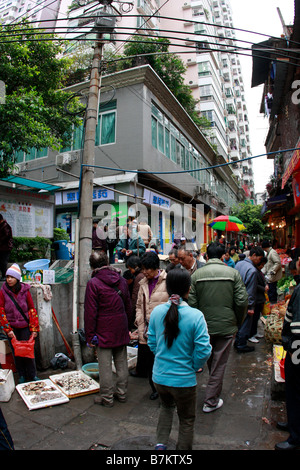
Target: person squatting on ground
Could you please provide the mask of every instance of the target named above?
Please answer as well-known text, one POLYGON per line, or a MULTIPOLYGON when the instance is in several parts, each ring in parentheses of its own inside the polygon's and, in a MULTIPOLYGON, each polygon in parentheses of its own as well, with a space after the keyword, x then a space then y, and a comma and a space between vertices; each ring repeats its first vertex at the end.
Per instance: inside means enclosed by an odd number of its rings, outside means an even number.
POLYGON ((169 436, 171 431, 174 411, 176 406, 179 419, 179 428, 176 450, 192 450, 196 409, 196 388, 197 384, 196 372, 203 367, 210 355, 211 349, 207 326, 203 314, 198 309, 190 307, 183 298, 187 297, 191 282, 190 274, 184 269, 173 269, 167 274, 166 285, 169 298, 168 302, 154 308, 151 314, 148 333, 148 345, 155 356, 153 370, 153 381, 161 399, 161 406, 157 429, 157 441, 156 450, 163 450, 167 448, 169 436))
POLYGON ((129 335, 129 325, 132 313, 129 290, 126 280, 122 277, 117 269, 108 265, 109 263, 107 254, 101 251, 92 252, 89 260, 92 270, 92 278, 87 282, 84 307, 84 325, 86 338, 88 345, 93 347, 97 346, 97 354, 99 365, 100 395, 95 399, 95 403, 112 408, 114 397, 121 402, 125 402, 127 398, 128 372, 127 347, 130 340, 129 335), (116 388, 114 393, 112 365, 113 359, 116 370, 116 388))
POLYGON ((139 286, 140 286, 136 305, 136 324, 138 331, 138 348, 137 369, 140 374, 148 376, 150 385, 152 392, 150 396, 151 400, 158 398, 158 394, 152 380, 152 371, 154 359, 154 355, 149 348, 147 341, 148 327, 151 313, 156 306, 166 302, 169 297, 166 287, 166 271, 160 269, 160 260, 158 255, 154 252, 146 252, 141 260, 142 268, 145 277, 140 281, 139 286))
POLYGON ((275 445, 275 450, 293 450, 300 449, 300 354, 299 350, 300 346, 300 285, 298 284, 292 295, 287 308, 282 331, 282 345, 286 351, 285 364, 285 379, 286 401, 287 423, 282 423, 278 427, 289 432, 289 436, 286 440, 275 445))
POLYGON ((30 291, 30 285, 21 282, 21 270, 18 264, 13 264, 6 272, 6 281, 2 286, 0 293, 0 324, 8 338, 10 344, 19 378, 19 383, 23 383, 29 381, 39 380, 37 375, 35 359, 25 357, 15 356, 13 347, 10 341, 15 337, 18 341, 29 340, 32 336, 35 340, 39 331, 39 322, 37 314, 30 291))
POLYGON ((203 410, 205 412, 210 412, 218 409, 223 405, 223 401, 220 397, 222 389, 224 375, 231 347, 234 337, 246 314, 248 302, 248 297, 246 289, 240 275, 236 269, 225 265, 221 259, 225 251, 225 246, 217 242, 209 245, 207 249, 208 262, 194 273, 191 278, 192 283, 190 292, 188 298, 189 305, 202 311, 206 320, 212 348, 212 353, 208 361, 209 377, 205 395, 203 410))

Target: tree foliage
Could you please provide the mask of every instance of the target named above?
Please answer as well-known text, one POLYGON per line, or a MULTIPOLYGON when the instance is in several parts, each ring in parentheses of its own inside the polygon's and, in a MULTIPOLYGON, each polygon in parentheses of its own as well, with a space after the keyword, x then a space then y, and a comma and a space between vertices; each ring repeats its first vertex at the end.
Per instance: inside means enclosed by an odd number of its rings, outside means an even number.
POLYGON ((25 21, 21 24, 2 26, 0 33, 0 79, 5 85, 6 94, 4 104, 0 104, 0 144, 1 166, 0 175, 4 176, 13 168, 15 151, 21 151, 27 152, 33 147, 40 149, 44 147, 50 147, 58 149, 67 142, 71 136, 72 124, 78 123, 78 117, 67 114, 64 109, 64 105, 69 94, 61 89, 68 61, 60 57, 61 47, 55 35, 47 35, 47 40, 40 30, 36 30, 25 21))
POLYGON ((253 205, 249 203, 241 203, 231 208, 231 215, 238 217, 244 224, 247 229, 247 234, 257 237, 259 235, 261 239, 264 238, 269 238, 270 235, 269 230, 266 226, 266 224, 262 221, 262 217, 261 213, 262 207, 261 205, 253 205))

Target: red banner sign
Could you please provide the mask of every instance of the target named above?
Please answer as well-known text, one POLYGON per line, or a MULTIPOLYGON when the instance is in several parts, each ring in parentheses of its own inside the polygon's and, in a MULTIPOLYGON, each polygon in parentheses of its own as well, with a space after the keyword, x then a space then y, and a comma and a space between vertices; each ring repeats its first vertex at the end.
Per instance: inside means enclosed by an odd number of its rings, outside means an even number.
MULTIPOLYGON (((300 168, 300 149, 296 149, 298 150, 295 150, 291 158, 287 168, 282 178, 282 189, 283 189, 288 180, 293 173, 300 168)), ((299 142, 298 141, 297 147, 299 146, 299 142)))
POLYGON ((300 206, 300 172, 296 172, 298 173, 294 174, 292 184, 293 189, 294 201, 295 208, 298 206, 300 206))

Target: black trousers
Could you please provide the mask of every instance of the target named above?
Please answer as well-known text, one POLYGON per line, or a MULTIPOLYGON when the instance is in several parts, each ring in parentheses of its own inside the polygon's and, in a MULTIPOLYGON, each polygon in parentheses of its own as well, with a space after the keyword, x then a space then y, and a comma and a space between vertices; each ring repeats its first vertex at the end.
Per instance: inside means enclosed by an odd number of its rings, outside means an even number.
POLYGON ((285 371, 286 393, 286 405, 288 425, 290 435, 288 439, 289 444, 300 445, 300 363, 297 364, 297 357, 292 359, 289 353, 287 351, 285 362, 285 371))
POLYGON ((14 450, 14 444, 7 426, 7 424, 1 409, 0 407, 0 450, 14 450))
MULTIPOLYGON (((13 347, 9 338, 8 338, 14 359, 16 367, 19 377, 23 377, 29 381, 32 381, 37 374, 36 368, 36 364, 35 359, 28 358, 15 356, 13 347)), ((31 334, 28 326, 27 328, 23 328, 17 329, 18 328, 13 328, 14 333, 18 341, 24 340, 28 340, 31 334)))
POLYGON ((1 251, 0 254, 0 270, 2 274, 2 278, 6 278, 5 277, 7 269, 8 262, 9 260, 10 252, 8 251, 1 251))
POLYGON ((276 303, 277 301, 277 281, 268 284, 269 288, 268 294, 270 302, 272 303, 276 303))
POLYGON ((154 361, 154 355, 147 344, 139 344, 138 347, 138 355, 137 362, 136 371, 140 376, 144 377, 148 377, 149 383, 151 388, 154 393, 156 390, 155 386, 152 380, 152 373, 154 361))

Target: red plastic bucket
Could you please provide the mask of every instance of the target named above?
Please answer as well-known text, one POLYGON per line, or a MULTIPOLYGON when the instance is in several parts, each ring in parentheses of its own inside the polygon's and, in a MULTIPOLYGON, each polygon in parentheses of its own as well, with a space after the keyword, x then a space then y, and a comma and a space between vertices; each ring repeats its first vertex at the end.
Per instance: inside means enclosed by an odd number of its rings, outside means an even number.
POLYGON ((283 380, 284 379, 285 381, 285 369, 284 371, 285 358, 283 358, 279 361, 280 373, 280 374, 283 380))

